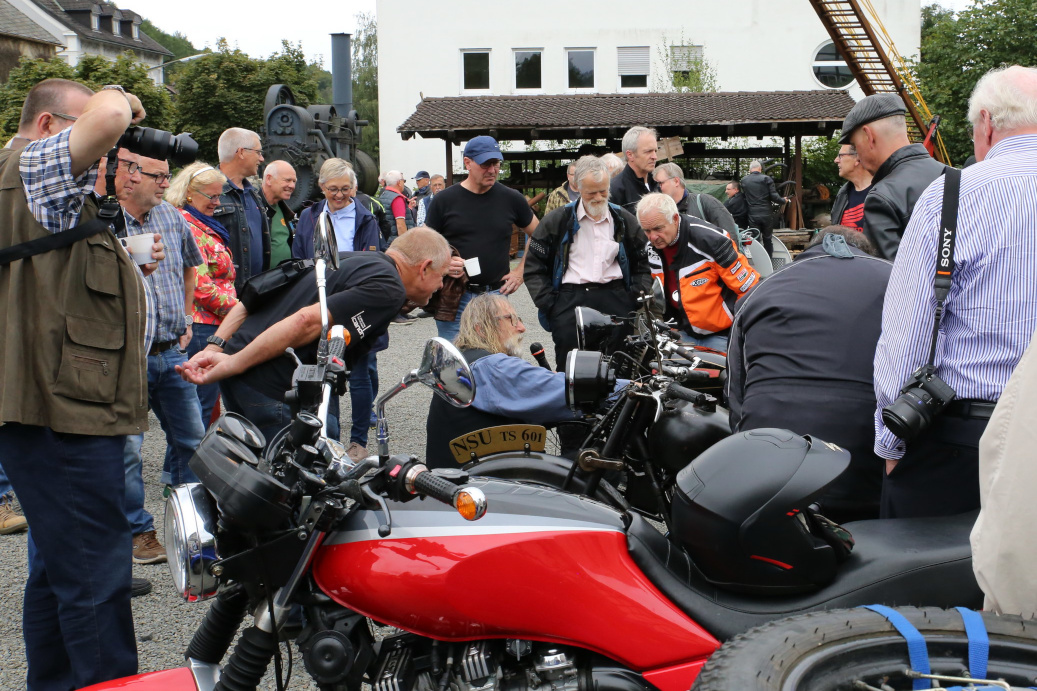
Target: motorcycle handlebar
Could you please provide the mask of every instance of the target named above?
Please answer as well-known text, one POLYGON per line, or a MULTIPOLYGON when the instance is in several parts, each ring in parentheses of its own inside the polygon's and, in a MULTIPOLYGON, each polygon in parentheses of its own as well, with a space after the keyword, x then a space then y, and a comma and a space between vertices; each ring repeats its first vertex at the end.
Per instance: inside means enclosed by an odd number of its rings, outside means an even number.
POLYGON ((459 486, 448 480, 435 474, 419 465, 420 470, 412 476, 411 483, 415 492, 424 496, 430 497, 455 508, 461 516, 468 520, 476 520, 485 514, 487 506, 485 496, 482 491, 477 488, 459 486))
POLYGON ((334 337, 329 340, 329 356, 340 360, 344 360, 344 355, 346 348, 346 343, 343 337, 334 337))
POLYGON ((671 384, 667 387, 666 396, 668 398, 675 398, 686 401, 693 404, 697 402, 701 396, 700 393, 676 384, 671 384))

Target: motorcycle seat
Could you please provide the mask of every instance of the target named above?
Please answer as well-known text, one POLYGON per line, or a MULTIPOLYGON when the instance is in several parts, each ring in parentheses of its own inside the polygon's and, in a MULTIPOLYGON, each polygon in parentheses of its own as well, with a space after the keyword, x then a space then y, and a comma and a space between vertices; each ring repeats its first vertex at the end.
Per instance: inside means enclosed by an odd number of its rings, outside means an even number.
POLYGON ((856 542, 853 552, 841 566, 833 583, 813 592, 782 596, 748 595, 725 591, 705 579, 683 548, 669 540, 645 519, 635 513, 628 513, 627 543, 631 557, 648 579, 682 611, 719 640, 724 641, 755 626, 774 620, 812 611, 875 604, 903 606, 967 607, 978 609, 982 607, 983 597, 973 574, 969 536, 978 512, 949 517, 871 520, 846 524, 856 542))

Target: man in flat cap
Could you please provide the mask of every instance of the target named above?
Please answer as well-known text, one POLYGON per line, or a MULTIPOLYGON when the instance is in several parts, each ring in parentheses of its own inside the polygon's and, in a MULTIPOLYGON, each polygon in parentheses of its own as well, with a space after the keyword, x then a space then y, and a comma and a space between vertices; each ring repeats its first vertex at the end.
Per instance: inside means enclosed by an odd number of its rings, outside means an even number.
POLYGON ((904 103, 899 95, 886 93, 867 96, 855 105, 845 119, 840 144, 854 146, 863 167, 873 176, 873 187, 865 199, 863 225, 864 231, 880 257, 893 260, 917 200, 926 187, 943 172, 944 166, 929 155, 923 145, 910 143, 907 133, 904 103))

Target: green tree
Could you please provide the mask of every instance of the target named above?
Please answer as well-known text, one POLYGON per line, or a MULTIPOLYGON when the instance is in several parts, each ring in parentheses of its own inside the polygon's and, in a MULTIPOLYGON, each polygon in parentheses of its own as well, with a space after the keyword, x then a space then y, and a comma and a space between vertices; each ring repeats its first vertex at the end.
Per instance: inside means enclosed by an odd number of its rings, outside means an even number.
POLYGON ((23 59, 11 73, 9 81, 0 87, 0 142, 4 142, 16 133, 22 105, 26 94, 37 83, 48 78, 64 78, 81 82, 96 90, 105 84, 119 84, 140 98, 148 116, 142 124, 159 129, 169 129, 173 123, 173 106, 165 89, 156 86, 149 76, 146 68, 137 62, 133 55, 128 52, 120 55, 113 63, 99 56, 88 56, 83 58, 74 69, 58 57, 48 61, 23 59))
POLYGON ((659 57, 664 69, 654 79, 654 90, 662 92, 680 92, 703 93, 719 91, 720 87, 715 68, 706 58, 704 53, 696 57, 687 53, 693 46, 682 34, 675 43, 664 39, 659 46, 659 57))
POLYGON ((828 138, 820 137, 812 137, 806 139, 803 144, 803 180, 804 188, 809 188, 821 183, 828 187, 833 196, 844 182, 838 175, 838 166, 833 162, 841 147, 837 137, 828 138))
POLYGON ((192 132, 200 147, 200 158, 214 163, 218 160, 216 147, 220 133, 231 127, 242 127, 258 132, 262 124, 264 102, 267 90, 274 84, 285 84, 291 88, 300 106, 307 106, 319 93, 318 83, 305 59, 301 48, 284 41, 280 52, 265 60, 253 59, 237 48, 231 49, 226 39, 220 39, 213 53, 186 63, 174 83, 178 92, 176 130, 192 132))
POLYGON ((977 81, 990 69, 1010 64, 1037 65, 1037 0, 977 0, 967 9, 955 15, 944 10, 929 13, 929 26, 921 41, 921 61, 917 64, 916 71, 922 93, 931 111, 942 118, 940 129, 953 161, 960 162, 972 153, 971 126, 967 120, 968 100, 977 81))
MULTIPOLYGON (((173 54, 171 61, 195 55, 203 51, 194 46, 184 34, 177 32, 170 34, 160 29, 148 20, 143 19, 140 30, 173 54)), ((164 67, 163 75, 165 84, 173 82, 178 71, 182 69, 183 63, 174 63, 164 67)))
POLYGON ((361 119, 365 119, 370 123, 363 129, 360 148, 371 156, 377 165, 379 164, 378 77, 377 32, 375 15, 360 12, 356 16, 357 24, 356 31, 352 39, 352 76, 354 108, 361 119))

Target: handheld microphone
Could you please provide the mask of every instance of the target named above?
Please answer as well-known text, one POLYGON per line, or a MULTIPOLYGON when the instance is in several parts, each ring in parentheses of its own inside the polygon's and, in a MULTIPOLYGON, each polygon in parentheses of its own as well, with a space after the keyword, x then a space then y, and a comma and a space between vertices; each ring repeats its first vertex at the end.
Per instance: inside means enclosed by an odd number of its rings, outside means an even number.
POLYGON ((552 370, 551 366, 550 366, 546 357, 544 348, 542 344, 538 342, 534 342, 530 344, 530 350, 533 357, 540 366, 548 370, 552 370))

